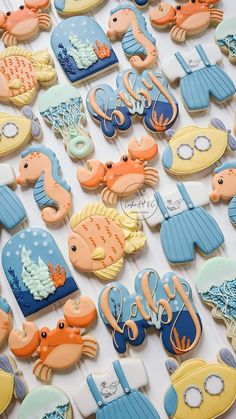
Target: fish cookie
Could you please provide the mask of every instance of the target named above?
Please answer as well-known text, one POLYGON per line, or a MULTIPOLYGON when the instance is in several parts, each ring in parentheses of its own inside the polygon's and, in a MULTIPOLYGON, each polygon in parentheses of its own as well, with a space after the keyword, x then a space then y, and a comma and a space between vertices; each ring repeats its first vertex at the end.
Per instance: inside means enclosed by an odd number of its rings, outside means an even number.
POLYGON ((63 221, 63 220, 68 214, 72 206, 71 187, 60 177, 60 166, 55 154, 50 149, 43 146, 28 147, 21 155, 22 159, 20 162, 19 167, 20 174, 16 180, 19 185, 34 184, 34 198, 39 207, 42 208, 41 213, 42 218, 47 225, 54 225, 63 221))
POLYGON ((11 356, 7 356, 0 353, 0 415, 7 409, 14 397, 21 402, 26 397, 28 390, 26 383, 24 380, 22 372, 19 370, 15 361, 11 356))
POLYGON ((74 398, 78 408, 83 416, 87 417, 95 413, 97 419, 131 418, 146 419, 160 419, 160 416, 150 401, 139 389, 144 386, 148 385, 148 379, 144 364, 141 359, 126 358, 114 361, 106 370, 98 373, 89 374, 84 382, 80 386, 74 398))
POLYGON ((99 203, 90 203, 80 212, 72 216, 70 222, 72 230, 68 237, 69 255, 70 260, 74 267, 81 271, 89 273, 91 272, 96 276, 104 280, 110 280, 115 278, 119 273, 123 267, 125 254, 131 254, 143 249, 146 243, 146 238, 143 232, 140 231, 141 227, 141 221, 137 213, 133 212, 121 213, 115 209, 106 207, 99 203))
POLYGON ((40 30, 44 30, 49 31, 51 27, 51 20, 49 14, 42 11, 50 7, 50 0, 24 0, 24 5, 21 5, 18 10, 10 12, 5 13, 0 10, 0 30, 3 30, 2 41, 5 46, 16 46, 18 42, 26 41, 35 36, 40 30))
POLYGON ((223 11, 211 6, 218 4, 220 0, 188 0, 187 2, 181 5, 173 6, 167 2, 162 2, 150 11, 150 22, 156 27, 161 29, 171 27, 170 36, 173 41, 181 43, 185 42, 187 37, 191 36, 195 36, 205 31, 210 25, 217 26, 223 19, 223 11))
POLYGON ((227 149, 236 150, 236 139, 231 134, 230 130, 226 129, 222 121, 216 118, 211 119, 208 129, 195 126, 186 126, 175 133, 172 129, 168 130, 166 133, 169 143, 162 156, 162 162, 165 169, 174 175, 186 175, 199 172, 211 166, 221 158, 227 149))
POLYGON ((85 129, 84 126, 86 122, 86 117, 83 111, 83 105, 81 96, 78 90, 72 86, 68 85, 57 85, 52 87, 42 94, 39 101, 39 109, 40 113, 50 125, 52 125, 53 132, 58 133, 62 136, 65 147, 70 157, 81 159, 86 157, 94 151, 94 145, 88 133, 85 129))
POLYGON ((232 16, 234 17, 229 17, 224 19, 216 29, 215 34, 215 38, 216 42, 222 51, 223 52, 227 54, 230 61, 231 62, 235 64, 236 62, 236 16, 232 16))
POLYGON ((12 326, 12 312, 10 307, 6 300, 0 296, 0 347, 4 344, 11 330, 12 326))
POLYGON ((180 89, 184 105, 189 112, 196 112, 208 109, 210 103, 210 99, 213 98, 220 103, 223 103, 230 99, 235 93, 236 89, 233 81, 218 64, 222 62, 223 57, 219 47, 214 44, 199 44, 194 47, 191 52, 176 52, 162 67, 162 71, 169 81, 172 83, 179 79, 180 83, 180 89))
POLYGON ((56 9, 59 14, 65 17, 76 15, 85 14, 102 4, 104 0, 54 0, 54 5, 56 9))
POLYGON ((34 364, 33 369, 33 373, 38 379, 48 383, 51 378, 52 371, 56 370, 61 371, 70 368, 79 362, 83 355, 93 358, 96 356, 97 348, 97 341, 91 336, 82 334, 85 328, 87 328, 96 320, 96 307, 90 298, 81 296, 78 300, 68 300, 63 308, 64 314, 64 318, 58 321, 56 328, 51 330, 47 327, 43 327, 40 331, 34 322, 27 322, 23 323, 23 332, 16 329, 12 330, 9 337, 9 347, 15 356, 22 358, 29 357, 36 353, 39 358, 34 364))
POLYGON ((118 64, 118 60, 112 48, 110 43, 102 29, 94 19, 86 16, 76 16, 65 20, 56 26, 51 36, 51 42, 52 48, 65 74, 68 78, 70 82, 74 84, 83 82, 93 77, 97 76, 102 72, 109 70, 118 64))
POLYGON ((212 308, 212 315, 215 319, 219 320, 219 319, 223 320, 227 328, 227 336, 231 341, 232 346, 236 352, 236 309, 235 300, 236 278, 236 262, 230 258, 222 257, 215 257, 203 263, 196 277, 195 282, 196 287, 203 301, 212 308))
POLYGON ((205 255, 209 255, 219 248, 224 242, 224 236, 219 226, 215 220, 202 206, 207 205, 209 201, 208 194, 202 182, 178 182, 174 188, 170 192, 164 193, 156 192, 154 196, 158 207, 157 210, 146 219, 148 224, 152 227, 161 224, 160 235, 162 246, 166 257, 169 262, 173 264, 177 264, 187 263, 193 261, 195 257, 195 246, 205 255))
POLYGON ((232 406, 236 399, 236 361, 231 353, 228 349, 224 348, 219 351, 219 363, 213 363, 207 362, 199 358, 191 359, 184 362, 180 365, 173 359, 166 360, 166 366, 171 376, 171 385, 167 391, 164 402, 165 411, 170 418, 175 419, 185 419, 189 418, 196 419, 213 419, 225 413, 232 406))
POLYGON ((42 385, 44 386, 37 387, 30 391, 30 392, 21 404, 18 414, 18 419, 44 419, 49 418, 68 419, 72 419, 73 417, 72 407, 69 399, 63 391, 51 385, 42 385))
POLYGON ((140 143, 136 139, 132 139, 129 143, 128 150, 128 155, 123 155, 119 163, 114 163, 110 161, 104 164, 98 160, 87 160, 87 168, 79 167, 77 171, 77 177, 82 187, 89 189, 94 189, 101 185, 105 186, 101 194, 102 199, 105 205, 115 205, 119 197, 120 198, 131 195, 139 190, 146 184, 154 187, 158 180, 158 174, 157 170, 151 167, 146 167, 145 162, 154 158, 158 152, 158 147, 155 140, 150 136, 141 137, 140 143))
POLYGON ((75 292, 78 288, 56 243, 53 238, 47 231, 37 228, 27 228, 14 235, 5 245, 2 252, 2 262, 4 271, 9 284, 23 314, 26 317, 75 292))
POLYGON ((202 329, 201 319, 192 302, 192 292, 188 283, 183 279, 178 277, 173 272, 166 273, 162 279, 154 269, 144 269, 138 273, 135 279, 135 293, 130 294, 128 290, 124 285, 117 283, 112 283, 103 288, 99 297, 99 309, 100 315, 105 325, 112 334, 112 338, 114 347, 117 352, 123 354, 128 348, 128 343, 133 346, 138 346, 142 344, 146 337, 146 331, 150 328, 159 331, 164 348, 170 353, 174 355, 183 355, 194 349, 199 342, 201 337, 202 329))
POLYGON ((117 7, 111 11, 110 15, 111 15, 108 23, 109 29, 107 33, 108 38, 113 41, 121 38, 123 51, 130 59, 131 64, 137 71, 142 71, 155 65, 157 60, 157 51, 155 39, 147 29, 145 19, 140 11, 135 7, 127 5, 123 5, 117 7))
POLYGON ((26 221, 27 215, 24 207, 22 203, 14 191, 10 187, 14 187, 16 184, 16 180, 15 173, 13 169, 9 164, 5 163, 1 163, 0 166, 0 224, 8 230, 10 231, 18 227, 26 221))
POLYGON ((32 103, 40 86, 45 87, 51 85, 56 81, 57 77, 56 71, 52 65, 52 59, 47 50, 42 50, 34 53, 14 46, 13 47, 9 47, 0 52, 0 101, 5 102, 18 106, 23 106, 32 103))

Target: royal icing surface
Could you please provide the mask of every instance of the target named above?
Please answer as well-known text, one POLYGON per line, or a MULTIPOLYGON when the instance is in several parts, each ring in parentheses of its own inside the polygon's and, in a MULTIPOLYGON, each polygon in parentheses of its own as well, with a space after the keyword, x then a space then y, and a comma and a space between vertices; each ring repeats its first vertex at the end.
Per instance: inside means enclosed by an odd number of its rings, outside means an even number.
POLYGON ((102 29, 96 21, 89 17, 85 16, 78 16, 67 19, 59 24, 54 30, 51 36, 51 42, 52 48, 64 72, 71 83, 80 83, 89 78, 96 76, 101 72, 107 70, 117 64, 118 60, 112 48, 110 43, 102 29))
POLYGON ((182 355, 187 353, 193 349, 198 343, 201 337, 201 331, 202 329, 200 317, 192 303, 192 292, 190 287, 185 280, 170 272, 165 274, 162 280, 154 269, 144 269, 135 277, 135 294, 130 294, 128 290, 124 285, 117 283, 108 284, 101 292, 99 298, 99 309, 100 315, 105 325, 112 333, 113 345, 117 352, 125 354, 128 343, 134 346, 139 346, 144 342, 146 335, 146 329, 153 327, 161 333, 161 338, 165 349, 169 352, 175 355, 182 355))
POLYGON ((39 358, 34 364, 33 368, 33 372, 38 379, 48 383, 50 381, 52 370, 63 370, 71 367, 80 361, 81 357, 85 355, 92 358, 96 356, 97 348, 97 344, 96 339, 88 335, 82 335, 82 332, 93 323, 96 318, 96 307, 90 298, 82 296, 77 300, 68 300, 64 306, 64 318, 58 321, 56 328, 51 330, 47 327, 43 327, 40 331, 33 322, 27 322, 23 323, 23 332, 16 329, 11 330, 8 343, 10 350, 18 357, 25 358, 37 354, 39 358))
POLYGON ((59 14, 66 16, 78 15, 86 13, 102 4, 104 0, 54 0, 54 5, 59 14))
POLYGON ((55 154, 49 148, 42 146, 28 147, 21 155, 22 159, 19 165, 19 170, 20 174, 16 180, 19 185, 34 184, 34 198, 39 207, 42 208, 41 213, 42 218, 46 224, 53 225, 62 222, 64 218, 68 215, 72 205, 71 188, 60 176, 60 166, 55 154))
POLYGON ((116 81, 117 89, 114 91, 112 87, 104 84, 94 87, 89 93, 87 97, 87 107, 89 112, 94 119, 100 123, 104 135, 110 139, 116 136, 119 131, 126 131, 130 129, 133 117, 137 116, 141 117, 145 127, 152 132, 162 132, 170 128, 176 120, 179 112, 178 105, 176 100, 170 91, 167 82, 161 73, 146 70, 140 74, 135 70, 126 70, 119 73, 116 81))
POLYGON ((132 139, 129 143, 128 150, 128 155, 123 155, 118 163, 114 163, 109 161, 104 164, 98 160, 87 160, 87 168, 79 167, 77 171, 77 177, 80 183, 84 188, 93 189, 97 187, 101 184, 105 186, 101 194, 104 204, 109 205, 115 205, 119 196, 120 198, 131 195, 136 192, 146 184, 147 185, 155 186, 158 180, 158 174, 157 170, 151 167, 145 167, 145 162, 150 160, 156 156, 158 152, 158 147, 155 140, 150 136, 141 137, 139 143, 136 139, 132 139))
POLYGON ((146 238, 143 232, 141 232, 141 221, 137 213, 133 212, 121 213, 115 209, 106 207, 100 203, 91 203, 84 207, 82 211, 72 216, 70 222, 72 230, 68 237, 69 257, 71 262, 75 268, 87 273, 91 272, 101 279, 106 280, 114 279, 119 273, 123 267, 125 255, 133 253, 143 249, 146 243, 146 238))
POLYGON ((122 39, 122 46, 124 53, 130 57, 130 62, 136 70, 141 71, 156 64, 157 56, 156 42, 150 32, 148 32, 145 19, 140 11, 135 7, 128 5, 123 5, 117 7, 111 11, 111 15, 108 24, 109 29, 107 35, 111 40, 122 39))
POLYGON ((229 17, 224 19, 216 29, 215 34, 215 38, 217 43, 224 53, 228 54, 229 59, 232 63, 236 63, 236 16, 232 16, 234 17, 229 17))
POLYGON ((168 193, 161 194, 160 192, 156 192, 155 197, 158 207, 156 211, 147 219, 147 223, 151 226, 161 225, 160 233, 162 246, 166 257, 170 263, 185 263, 193 261, 195 257, 195 246, 206 256, 218 249, 224 242, 224 236, 219 226, 215 220, 202 206, 207 204, 209 201, 205 187, 201 182, 178 182, 173 190, 168 193))
POLYGON ((12 325, 12 314, 11 309, 8 303, 5 299, 0 296, 0 346, 4 344, 10 332, 12 325))
POLYGON ((171 83, 180 79, 180 88, 182 97, 184 104, 189 112, 192 112, 204 110, 208 108, 211 97, 222 103, 226 101, 234 95, 236 90, 233 80, 226 74, 222 68, 217 65, 218 63, 222 62, 222 55, 219 47, 214 44, 209 44, 201 45, 199 44, 189 53, 178 52, 167 62, 161 67, 164 74, 171 83))
POLYGON ((209 167, 222 157, 227 148, 234 150, 236 149, 236 140, 226 128, 221 120, 215 118, 211 120, 208 128, 202 128, 195 126, 187 126, 174 133, 173 129, 166 132, 169 142, 162 156, 162 161, 164 168, 172 174, 179 175, 184 175, 196 173, 209 167))
POLYGON ((56 243, 51 235, 43 229, 33 228, 28 228, 14 235, 5 245, 2 252, 2 262, 4 271, 13 293, 24 315, 28 316, 69 295, 78 289, 63 257, 56 243))

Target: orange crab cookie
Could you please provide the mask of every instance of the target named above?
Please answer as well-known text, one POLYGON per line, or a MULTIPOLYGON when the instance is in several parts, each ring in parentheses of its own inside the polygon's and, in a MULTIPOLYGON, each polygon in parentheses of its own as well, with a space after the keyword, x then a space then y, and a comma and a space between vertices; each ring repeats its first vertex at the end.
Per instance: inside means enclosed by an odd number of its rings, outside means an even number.
POLYGON ((97 343, 96 339, 88 335, 83 335, 81 330, 90 326, 96 318, 96 307, 90 298, 82 296, 77 300, 69 299, 63 307, 64 313, 64 318, 58 321, 56 328, 52 330, 44 326, 40 331, 33 322, 27 322, 23 323, 23 332, 16 329, 12 330, 9 337, 9 348, 15 356, 22 358, 28 357, 36 353, 39 358, 35 363, 33 367, 33 372, 39 380, 49 382, 51 378, 51 372, 54 370, 62 370, 67 369, 79 362, 83 355, 85 355, 92 358, 96 356, 97 350, 97 343))
POLYGON ((157 170, 151 167, 146 167, 145 162, 154 158, 158 152, 158 147, 154 139, 149 136, 143 136, 139 142, 135 139, 133 139, 129 142, 128 151, 128 155, 123 155, 119 163, 114 163, 110 161, 104 164, 98 160, 87 160, 87 168, 79 167, 77 171, 77 177, 80 183, 84 188, 91 189, 95 189, 101 184, 105 186, 101 195, 103 201, 106 205, 110 204, 114 206, 117 202, 118 197, 123 197, 131 195, 139 190, 146 184, 153 186, 158 182, 158 174, 157 170))

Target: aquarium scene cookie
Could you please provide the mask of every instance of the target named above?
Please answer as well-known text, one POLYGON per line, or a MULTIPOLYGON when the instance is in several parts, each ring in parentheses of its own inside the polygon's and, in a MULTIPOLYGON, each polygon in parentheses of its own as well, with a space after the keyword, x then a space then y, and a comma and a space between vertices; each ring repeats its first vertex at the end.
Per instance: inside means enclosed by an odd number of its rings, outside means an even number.
POLYGON ((68 300, 63 308, 64 314, 64 318, 58 321, 57 326, 51 330, 46 326, 39 330, 35 323, 31 322, 27 322, 23 323, 23 332, 16 329, 12 330, 9 337, 9 347, 15 356, 22 358, 29 357, 36 353, 39 358, 33 365, 33 373, 38 379, 48 383, 51 379, 51 375, 53 370, 61 371, 70 368, 79 362, 83 356, 94 358, 97 352, 97 343, 96 339, 88 335, 83 334, 85 328, 87 328, 93 323, 96 318, 96 307, 90 298, 81 296, 78 300, 68 300))
POLYGON ((78 90, 72 86, 68 85, 56 85, 49 89, 40 96, 39 105, 39 110, 42 117, 51 125, 55 134, 59 133, 62 137, 66 150, 71 158, 76 158, 81 159, 86 157, 94 151, 94 146, 91 137, 85 128, 86 120, 86 116, 83 110, 83 105, 81 96, 78 90))
POLYGON ((118 60, 103 30, 95 20, 86 16, 77 16, 65 20, 56 26, 51 35, 51 46, 65 74, 71 83, 81 83, 92 77, 97 77, 100 73, 112 68, 118 64, 118 60))
POLYGON ((96 413, 96 418, 107 419, 114 419, 119 411, 119 418, 132 418, 136 417, 139 419, 160 419, 160 416, 150 401, 139 389, 144 386, 148 385, 148 377, 143 363, 141 359, 125 358, 127 359, 116 360, 104 371, 97 373, 89 374, 84 382, 80 385, 78 390, 74 397, 74 399, 82 415, 86 417, 96 413))
POLYGON ((78 288, 56 243, 51 235, 45 230, 38 228, 28 228, 17 233, 7 242, 3 248, 2 255, 2 263, 5 274, 14 295, 25 317, 38 311, 75 292, 78 288))
POLYGON ((12 326, 12 312, 10 307, 7 301, 0 295, 0 347, 5 343, 11 330, 12 326))
POLYGON ((188 283, 183 279, 171 272, 165 274, 162 279, 154 269, 144 269, 137 274, 135 281, 135 293, 130 294, 128 290, 124 285, 117 283, 112 283, 103 288, 99 297, 99 309, 100 315, 105 325, 112 334, 113 345, 117 352, 121 353, 125 353, 127 349, 127 345, 138 346, 142 344, 146 337, 146 330, 152 327, 160 332, 162 342, 165 349, 174 355, 183 355, 194 349, 199 342, 201 337, 202 327, 199 315, 192 303, 192 292, 188 283))
POLYGON ((229 60, 233 63, 236 63, 236 16, 232 16, 234 17, 229 17, 224 19, 216 29, 215 34, 215 38, 216 42, 222 51, 223 52, 228 55, 229 60))
POLYGON ((102 4, 104 0, 54 0, 54 5, 56 9, 59 14, 65 17, 76 15, 84 14, 87 13, 102 4))

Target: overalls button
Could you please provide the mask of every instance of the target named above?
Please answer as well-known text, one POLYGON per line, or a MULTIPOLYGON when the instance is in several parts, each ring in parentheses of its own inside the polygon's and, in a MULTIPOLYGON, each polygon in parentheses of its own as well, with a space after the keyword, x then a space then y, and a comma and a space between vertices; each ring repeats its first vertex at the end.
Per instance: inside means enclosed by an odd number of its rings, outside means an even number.
POLYGON ((129 388, 125 388, 125 393, 129 393, 130 392, 129 388))
POLYGON ((189 204, 188 207, 189 209, 193 209, 193 207, 194 209, 193 204, 189 204))
POLYGON ((167 213, 165 213, 164 216, 165 219, 168 219, 169 218, 169 214, 167 213))
POLYGON ((98 401, 98 406, 101 407, 102 405, 102 401, 98 401))

